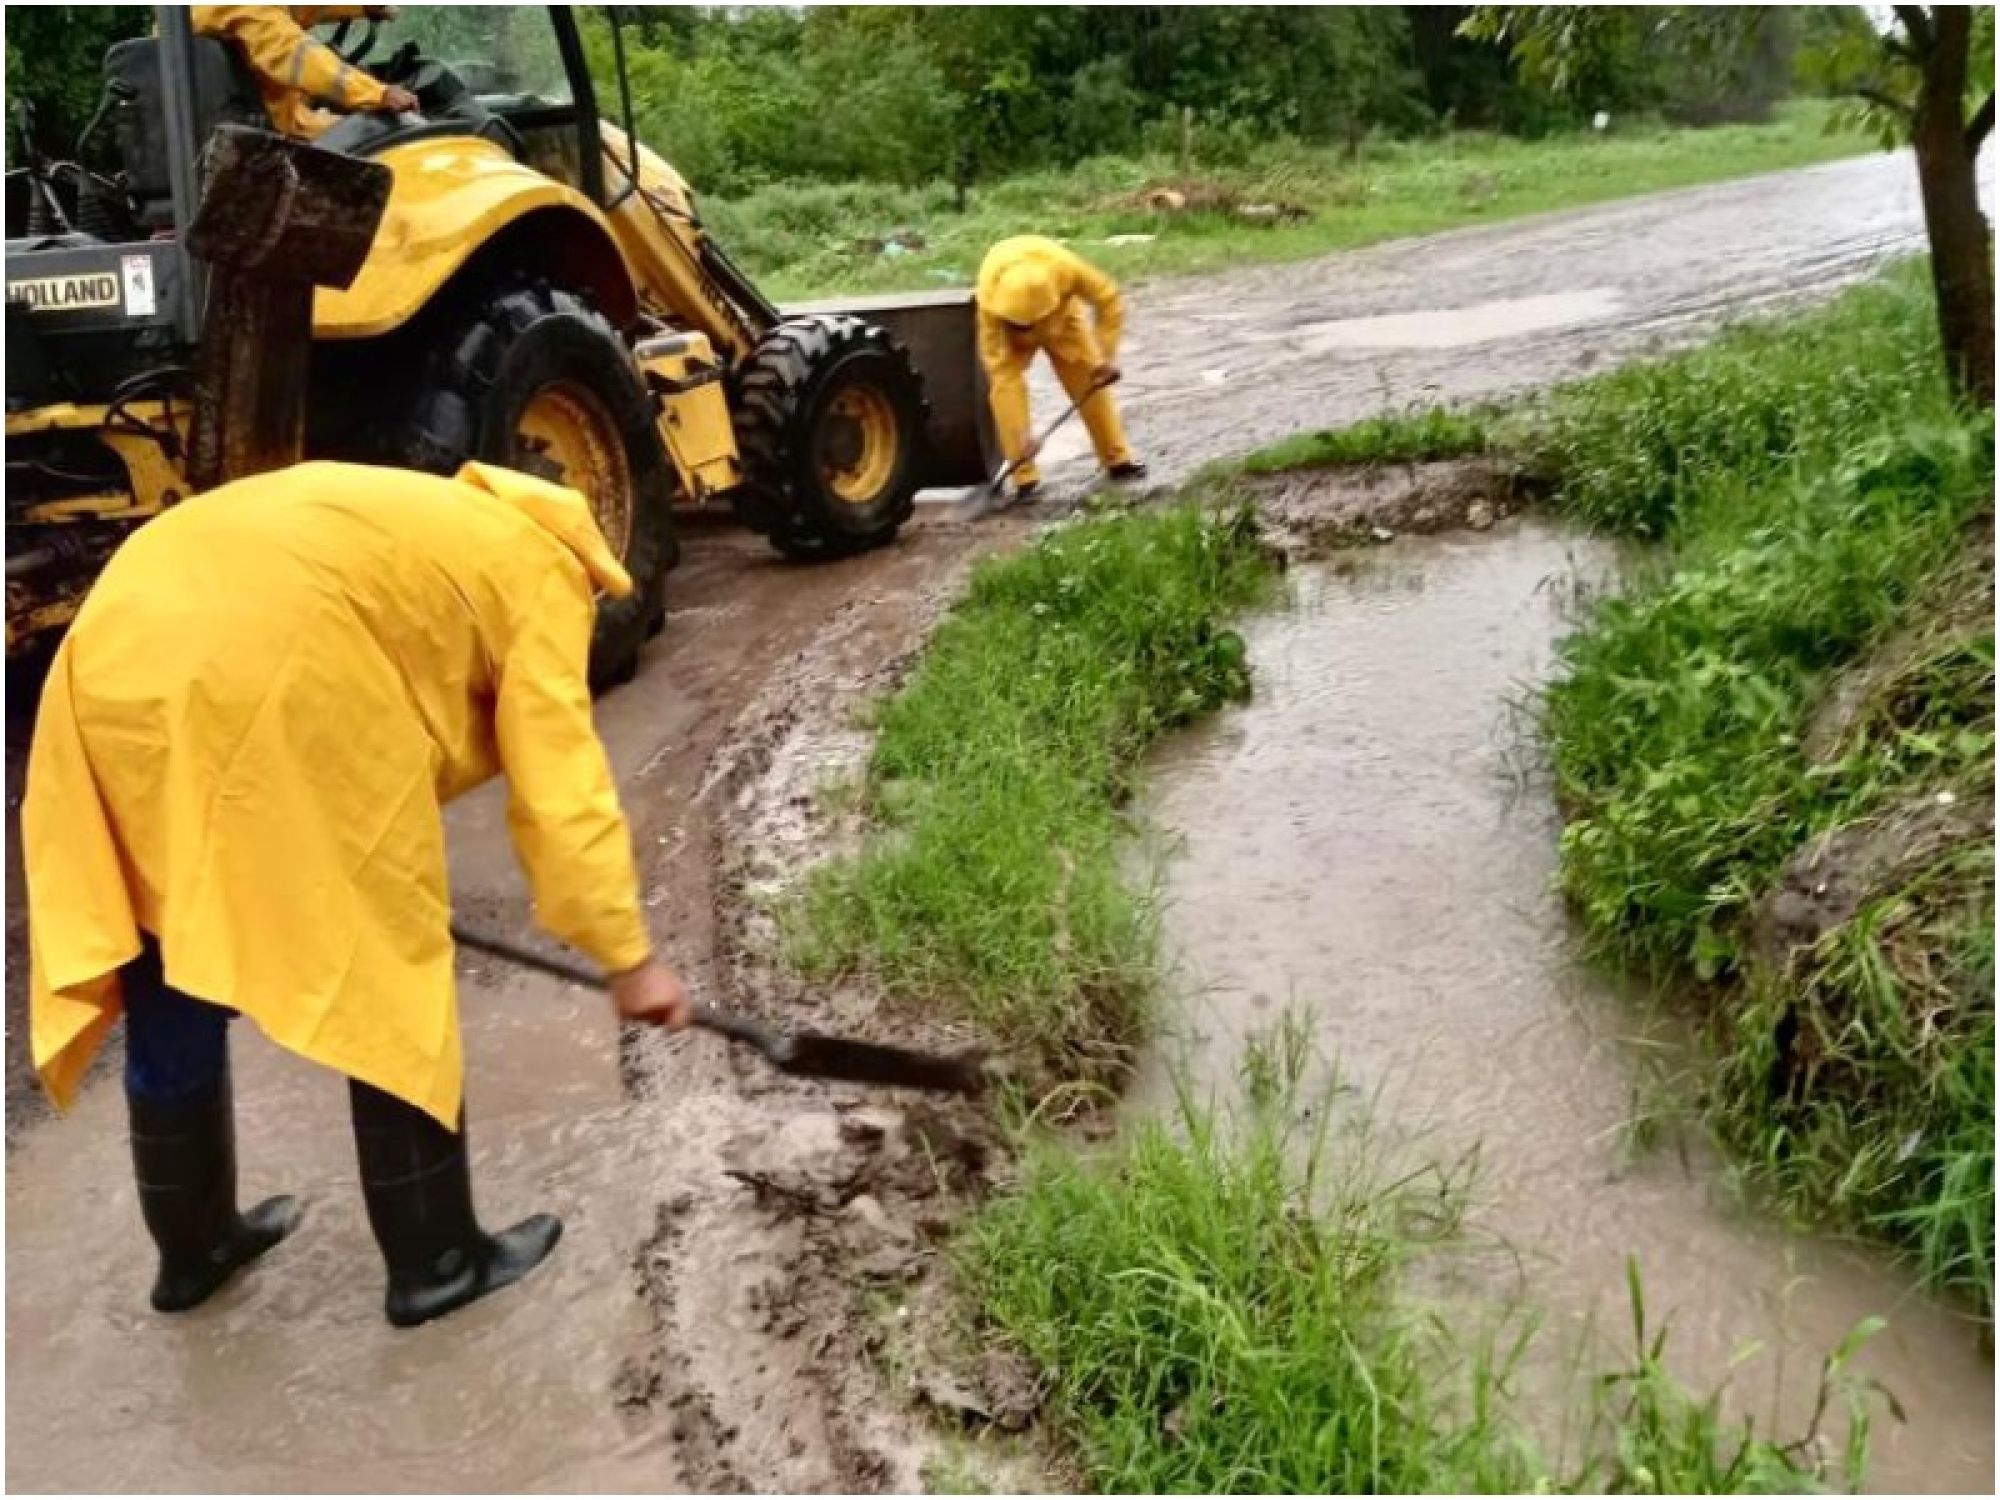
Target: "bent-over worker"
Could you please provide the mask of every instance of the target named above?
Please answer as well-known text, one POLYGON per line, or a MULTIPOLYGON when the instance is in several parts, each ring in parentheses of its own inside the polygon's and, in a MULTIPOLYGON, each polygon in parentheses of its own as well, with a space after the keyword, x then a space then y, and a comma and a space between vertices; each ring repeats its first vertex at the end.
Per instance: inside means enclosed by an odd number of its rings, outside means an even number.
POLYGON ((1046 352, 1065 391, 1078 405, 1100 464, 1113 481, 1142 477, 1146 469, 1129 447, 1109 386, 1121 378, 1117 358, 1124 322, 1124 301, 1111 278, 1066 248, 1043 236, 1023 235, 997 242, 984 257, 977 280, 978 344, 989 382, 990 402, 1003 455, 1012 465, 1017 498, 1031 500, 1040 483, 1037 446, 1031 434, 1026 374, 1036 351, 1046 352))
POLYGON ((104 569, 53 661, 34 732, 22 821, 30 919, 32 1055, 46 1087, 65 1106, 115 1018, 126 1017, 126 1089, 142 1218, 160 1254, 152 1305, 165 1312, 195 1307, 294 1228, 298 1205, 277 1197, 239 1214, 226 1021, 239 1012, 281 1046, 347 1075, 367 1214, 388 1269, 387 1317, 402 1326, 437 1317, 521 1277, 551 1252, 562 1226, 544 1214, 489 1236, 474 1217, 466 1149, 442 805, 499 773, 508 781, 508 824, 542 925, 605 968, 618 1016, 681 1028, 691 1017, 681 983, 655 956, 640 906, 630 835, 593 722, 586 676, 597 590, 620 597, 632 588, 578 493, 503 469, 468 463, 455 478, 316 461, 228 485, 175 507, 137 530, 104 569))
POLYGON ((385 85, 347 61, 332 46, 309 34, 316 25, 362 18, 381 21, 394 15, 395 6, 274 6, 214 5, 193 7, 192 23, 195 33, 237 45, 256 78, 262 99, 275 131, 299 139, 312 140, 332 125, 334 117, 314 105, 320 100, 343 112, 412 112, 419 107, 416 95, 397 85, 385 85))

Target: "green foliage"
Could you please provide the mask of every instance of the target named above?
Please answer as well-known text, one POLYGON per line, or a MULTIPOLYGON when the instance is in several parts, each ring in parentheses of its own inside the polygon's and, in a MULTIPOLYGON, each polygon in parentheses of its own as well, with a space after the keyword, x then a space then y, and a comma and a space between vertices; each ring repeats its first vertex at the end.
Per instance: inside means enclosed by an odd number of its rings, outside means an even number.
POLYGON ((1135 1041, 1154 970, 1151 902, 1124 880, 1120 866, 1128 831, 1122 811, 1141 751, 1159 735, 1249 691, 1243 642, 1220 621, 1267 586, 1267 565, 1248 512, 1179 508, 1092 521, 1055 532, 1022 555, 986 564, 935 636, 913 680, 881 709, 867 798, 879 828, 859 855, 821 869, 787 919, 794 957, 809 974, 867 967, 892 991, 928 999, 951 995, 1006 1040, 1067 1066, 1081 1053, 1115 1052, 1135 1041))
POLYGON ((1798 27, 1796 8, 1760 6, 1476 6, 1460 28, 1464 36, 1505 46, 1525 77, 1591 110, 1657 109, 1687 123, 1762 119, 1791 86, 1798 27))
MULTIPOLYGON (((1407 1285, 1419 1262, 1450 1250, 1463 1208, 1463 1184, 1431 1168, 1389 1178, 1363 1118, 1333 1131, 1345 1112, 1320 1097, 1301 1126, 1297 1089, 1303 1053, 1280 1037, 1251 1052, 1244 1106, 1231 1116, 1184 1096, 1179 1121, 1138 1123, 1108 1155, 1082 1160, 1052 1142, 1030 1149, 1018 1190, 996 1201, 964 1233, 960 1263, 989 1320, 1030 1356, 1048 1383, 1048 1413, 1096 1492, 1301 1494, 1519 1492, 1792 1493, 1818 1485, 1803 1443, 1784 1448, 1721 1416, 1719 1394, 1696 1398, 1665 1370, 1664 1334, 1647 1329, 1634 1272, 1635 1361, 1599 1380, 1579 1456, 1551 1463, 1510 1408, 1509 1378, 1530 1344, 1531 1329, 1477 1326, 1418 1304, 1407 1285)), ((1858 1482, 1866 1431, 1859 1395, 1830 1361, 1827 1395, 1847 1390, 1863 1424, 1848 1480, 1858 1482)))
MULTIPOLYGON (((36 110, 35 133, 38 146, 52 156, 66 157, 97 106, 103 90, 103 54, 114 42, 147 33, 152 20, 149 6, 21 6, 7 12, 5 30, 6 87, 9 106, 28 100, 36 110)), ((8 157, 14 162, 19 144, 9 122, 8 157)))
POLYGON ((1936 821, 1937 806, 1991 804, 1994 731, 1991 601, 1992 426, 1955 411, 1938 370, 1931 309, 1913 274, 1900 274, 1787 327, 1741 330, 1703 351, 1558 393, 1542 421, 1538 451, 1562 477, 1557 501, 1596 523, 1667 540, 1671 551, 1622 596, 1600 604, 1563 649, 1562 677, 1548 692, 1543 719, 1568 820, 1562 839, 1562 882, 1588 927, 1605 946, 1647 967, 1731 986, 1716 1022, 1721 1051, 1709 1111, 1720 1129, 1787 1194, 1911 1247, 1934 1280, 1963 1287, 1989 1307, 1992 1293, 1992 849, 1990 835, 1936 821), (1753 914, 1801 848, 1838 830, 1849 843, 1837 869, 1876 872, 1812 948, 1789 956, 1766 950, 1753 914), (1871 825, 1889 852, 1865 853, 1871 825))
POLYGON ((1484 453, 1493 445, 1494 414, 1486 411, 1431 407, 1400 415, 1371 418, 1343 428, 1304 433, 1260 450, 1240 462, 1244 473, 1265 474, 1338 466, 1440 460, 1484 453))

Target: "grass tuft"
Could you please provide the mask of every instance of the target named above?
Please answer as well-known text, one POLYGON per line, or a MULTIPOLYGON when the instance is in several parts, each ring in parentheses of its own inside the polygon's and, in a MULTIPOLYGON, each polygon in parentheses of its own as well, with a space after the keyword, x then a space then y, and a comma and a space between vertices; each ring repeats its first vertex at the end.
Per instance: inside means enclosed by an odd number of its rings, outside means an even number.
POLYGON ((1371 418, 1344 428, 1304 433, 1252 453, 1239 464, 1244 473, 1262 475, 1331 467, 1439 460, 1484 454, 1494 445, 1492 413, 1432 407, 1402 415, 1371 418))
MULTIPOLYGON (((1816 1487, 1825 1477, 1808 1464, 1809 1442, 1779 1445, 1724 1417, 1719 1393, 1697 1398, 1666 1371, 1664 1333, 1647 1328, 1635 1270, 1633 1363, 1598 1380, 1577 1456, 1550 1460, 1511 1407, 1510 1380, 1532 1332, 1502 1325, 1482 1335, 1408 1295, 1406 1278, 1418 1261, 1452 1246, 1464 1203, 1464 1181, 1434 1168, 1387 1178, 1364 1116, 1345 1114, 1337 1135, 1330 1095, 1300 1124, 1297 1065, 1265 1055, 1247 1068, 1243 1106, 1228 1114, 1183 1095, 1180 1120, 1138 1123, 1108 1156, 1081 1160, 1059 1142, 1030 1150, 1019 1187, 972 1222, 961 1241, 961 1269, 999 1331, 1029 1355, 1048 1383, 1047 1412, 1095 1491, 1114 1493, 1646 1492, 1785 1493, 1816 1487)), ((1825 1393, 1859 1397, 1830 1362, 1825 1393)), ((1858 1482, 1867 1438, 1863 1424, 1848 1480, 1858 1482)))

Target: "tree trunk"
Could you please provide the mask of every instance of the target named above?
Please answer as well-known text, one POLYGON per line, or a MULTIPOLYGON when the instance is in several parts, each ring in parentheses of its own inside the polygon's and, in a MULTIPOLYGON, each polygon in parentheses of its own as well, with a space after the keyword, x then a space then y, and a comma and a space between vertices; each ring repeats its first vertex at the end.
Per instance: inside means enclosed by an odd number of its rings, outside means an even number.
POLYGON ((1922 56, 1923 78, 1912 129, 1931 258, 1941 337, 1949 377, 1956 393, 1990 411, 1994 405, 1994 282, 1990 228, 1978 204, 1974 143, 1968 136, 1963 104, 1969 36, 1969 14, 1960 7, 1933 7, 1933 33, 1922 56))

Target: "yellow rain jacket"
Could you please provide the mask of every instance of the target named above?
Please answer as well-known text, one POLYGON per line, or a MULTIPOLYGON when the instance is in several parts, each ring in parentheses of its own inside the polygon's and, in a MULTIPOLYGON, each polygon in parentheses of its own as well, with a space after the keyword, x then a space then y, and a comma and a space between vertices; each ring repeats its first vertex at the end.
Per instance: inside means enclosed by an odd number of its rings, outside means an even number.
POLYGON ((353 5, 276 7, 272 6, 213 5, 193 7, 193 28, 197 34, 234 43, 240 47, 257 79, 261 97, 275 129, 294 138, 314 139, 333 123, 333 117, 314 107, 313 100, 323 100, 345 112, 380 108, 386 88, 366 72, 349 65, 330 45, 308 34, 313 26, 363 17, 372 7, 353 5))
MULTIPOLYGON (((1115 364, 1124 324, 1124 302, 1112 279, 1054 240, 1028 234, 997 242, 986 255, 977 280, 979 350, 988 376, 990 400, 1002 452, 1010 463, 1025 449, 1031 431, 1026 373, 1036 351, 1046 352, 1066 392, 1074 399, 1089 391, 1092 375, 1101 364, 1115 364), (1092 310, 1094 327, 1083 311, 1086 303, 1092 310)), ((1113 398, 1108 390, 1091 395, 1080 408, 1100 463, 1107 468, 1133 458, 1113 398)), ((1017 486, 1039 482, 1039 469, 1031 462, 1014 471, 1017 486)))
POLYGON ((632 588, 578 493, 509 471, 468 463, 455 478, 317 461, 228 485, 173 508, 136 531, 104 569, 51 666, 31 747, 22 828, 30 913, 32 1058, 53 1098, 67 1105, 91 1055, 121 1009, 117 969, 139 952, 141 930, 158 936, 171 986, 245 1014, 282 1046, 401 1097, 456 1128, 462 1085, 441 805, 501 772, 509 779, 509 825, 544 927, 616 972, 648 957, 629 833, 593 722, 586 678, 596 588, 621 596, 632 588))

